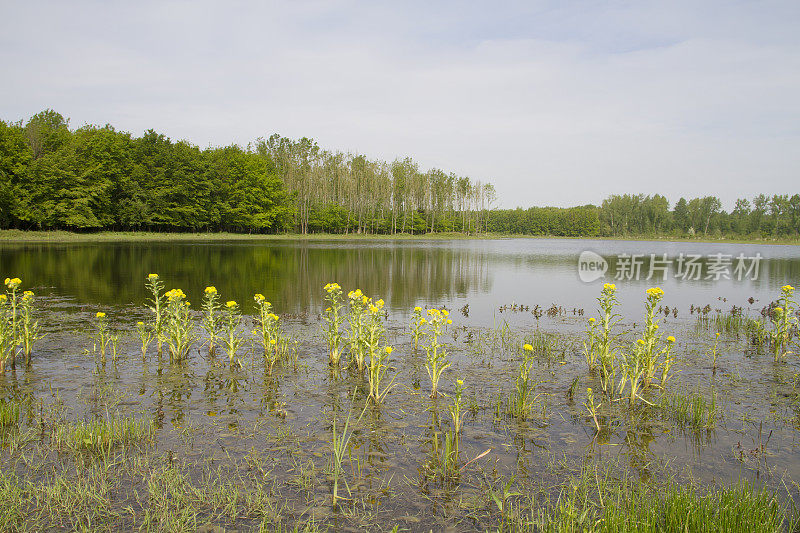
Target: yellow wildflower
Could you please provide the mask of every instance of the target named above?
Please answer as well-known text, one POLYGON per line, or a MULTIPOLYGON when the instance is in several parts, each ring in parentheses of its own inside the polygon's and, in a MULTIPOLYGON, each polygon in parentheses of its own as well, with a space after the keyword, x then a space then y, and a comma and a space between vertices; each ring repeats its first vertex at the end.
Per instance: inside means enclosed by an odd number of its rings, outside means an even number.
POLYGON ((237 306, 237 302, 232 300, 226 302, 226 308, 227 306, 230 310, 231 309, 237 306))
POLYGON ((668 336, 666 340, 667 340, 668 343, 674 343, 676 339, 675 338, 674 336, 668 336))
POLYGON ((207 286, 204 291, 207 294, 216 294, 217 292, 217 291, 216 287, 212 286, 207 286))
POLYGON ((258 293, 254 295, 254 300, 259 303, 263 302, 265 299, 265 298, 262 293, 258 293))
POLYGON ((448 319, 447 322, 448 325, 452 324, 452 320, 450 319, 448 319))
POLYGON ((533 349, 532 345, 528 344, 524 344, 523 349, 526 351, 533 351, 533 349))
POLYGON ((394 349, 390 346, 386 346, 388 347, 385 347, 385 351, 387 354, 391 354, 393 350, 394 349))
POLYGON ((107 315, 103 312, 100 312, 100 311, 96 313, 96 318, 103 318, 107 315))
POLYGON ((154 273, 150 273, 149 275, 148 273, 148 279, 152 281, 159 279, 159 275, 154 273))
POLYGON ((604 286, 604 290, 609 291, 616 291, 616 285, 611 283, 605 283, 604 286))
POLYGON ((419 313, 422 310, 421 307, 417 306, 414 309, 414 311, 419 313))
POLYGON ((445 308, 444 310, 443 308, 442 313, 445 317, 449 316, 449 310, 448 312, 445 308))

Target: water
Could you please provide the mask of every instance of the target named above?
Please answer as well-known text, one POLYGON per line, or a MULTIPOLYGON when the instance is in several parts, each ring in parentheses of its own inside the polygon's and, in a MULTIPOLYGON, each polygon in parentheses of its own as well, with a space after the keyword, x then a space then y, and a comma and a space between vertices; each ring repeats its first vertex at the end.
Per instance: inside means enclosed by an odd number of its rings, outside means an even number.
MULTIPOLYGON (((447 397, 431 403, 423 355, 411 348, 406 322, 414 305, 447 307, 454 322, 446 337, 454 364, 443 377, 442 391, 452 395, 454 378, 463 378, 472 410, 466 415, 461 452, 465 461, 490 448, 492 453, 465 473, 451 500, 477 492, 487 468, 504 477, 523 474, 535 480, 552 474, 545 463, 562 454, 574 460, 621 461, 647 478, 657 464, 670 463, 675 471, 689 470, 702 481, 728 483, 742 477, 780 487, 782 476, 800 480, 798 396, 794 384, 800 365, 795 355, 776 366, 768 353, 758 353, 742 336, 722 336, 718 369, 712 369, 707 355, 715 334, 696 330, 691 305, 727 312, 736 305, 755 318, 787 282, 800 287, 800 247, 787 246, 538 239, 438 240, 279 241, 25 244, 0 244, 0 275, 17 276, 38 295, 46 337, 35 349, 33 368, 7 374, 0 384, 0 397, 27 394, 48 399, 56 389, 74 420, 98 414, 97 398, 158 423, 157 451, 194 461, 204 458, 244 457, 254 449, 279 455, 289 453, 276 435, 293 435, 293 458, 326 468, 332 419, 363 403, 363 386, 357 377, 331 378, 319 322, 324 285, 332 281, 386 300, 388 333, 398 385, 378 412, 371 412, 353 443, 362 459, 364 485, 391 485, 393 497, 385 495, 382 511, 425 517, 433 508, 426 483, 398 482, 402 479, 422 480, 434 437, 448 428, 447 397), (625 336, 630 340, 640 333, 645 289, 656 284, 665 290, 662 331, 677 337, 678 373, 673 379, 675 390, 717 397, 723 408, 713 430, 696 431, 678 427, 655 408, 608 420, 599 436, 583 404, 586 386, 594 386, 581 351, 581 335, 604 282, 618 285, 625 336), (144 280, 150 272, 157 272, 168 288, 182 287, 196 308, 206 285, 215 285, 223 300, 235 299, 250 313, 252 297, 257 291, 270 299, 292 336, 299 341, 298 367, 282 366, 273 377, 266 376, 261 358, 249 349, 244 369, 234 371, 215 363, 197 348, 185 366, 159 362, 151 349, 147 362, 142 364, 132 323, 148 318, 144 280), (519 344, 539 331, 553 335, 553 354, 536 360, 535 372, 542 398, 535 417, 522 422, 495 415, 496 404, 511 392, 520 358, 519 344), (90 354, 91 316, 103 309, 120 335, 120 363, 99 370, 90 354), (759 271, 738 279, 731 264, 727 278, 706 277, 715 253, 759 258, 759 271), (588 249, 601 255, 610 265, 605 277, 588 283, 579 278, 578 256, 588 249), (623 254, 644 254, 641 279, 615 279, 623 254), (699 254, 703 272, 700 280, 676 278, 678 257, 699 254), (666 277, 647 278, 651 255, 670 258, 666 277), (498 341, 506 325, 515 337, 511 347, 498 341), (565 395, 574 377, 580 380, 574 400, 565 395), (193 436, 189 447, 184 434, 190 429, 193 436)), ((290 498, 317 507, 331 492, 323 481, 309 493, 297 490, 290 498)), ((277 479, 290 479, 289 467, 276 468, 277 479)))

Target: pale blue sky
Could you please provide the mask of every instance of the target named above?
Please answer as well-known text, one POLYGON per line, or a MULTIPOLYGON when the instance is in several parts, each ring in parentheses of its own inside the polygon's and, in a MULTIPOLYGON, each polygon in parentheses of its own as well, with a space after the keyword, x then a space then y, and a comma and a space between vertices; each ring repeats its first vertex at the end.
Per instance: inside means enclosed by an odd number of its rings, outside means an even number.
POLYGON ((0 8, 0 119, 17 120, 49 107, 71 118, 71 126, 109 123, 139 136, 148 127, 202 146, 241 143, 276 132, 292 137, 311 136, 325 148, 360 152, 374 158, 414 157, 424 169, 436 167, 496 184, 502 206, 598 204, 609 193, 664 193, 673 203, 679 196, 720 195, 728 209, 738 196, 800 192, 800 2, 510 2, 499 5, 493 2, 132 2, 4 2, 0 8))

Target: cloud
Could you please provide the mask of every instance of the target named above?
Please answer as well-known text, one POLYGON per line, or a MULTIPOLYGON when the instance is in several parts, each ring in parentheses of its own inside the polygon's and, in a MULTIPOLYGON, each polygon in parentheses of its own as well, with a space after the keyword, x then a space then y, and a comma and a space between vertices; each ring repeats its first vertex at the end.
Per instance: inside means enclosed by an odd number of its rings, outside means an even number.
POLYGON ((496 184, 503 206, 598 203, 611 192, 663 193, 670 197, 718 194, 729 207, 737 196, 794 191, 800 164, 800 107, 795 101, 800 85, 800 38, 796 36, 798 9, 794 3, 639 3, 541 2, 498 5, 470 3, 366 3, 341 1, 276 4, 171 2, 112 4, 89 2, 11 5, 0 27, 0 57, 8 78, 0 88, 0 118, 17 120, 50 106, 71 117, 73 125, 108 122, 138 135, 149 127, 202 146, 246 142, 276 131, 289 136, 312 136, 325 148, 355 151, 389 160, 410 154, 425 168, 438 167, 496 184))

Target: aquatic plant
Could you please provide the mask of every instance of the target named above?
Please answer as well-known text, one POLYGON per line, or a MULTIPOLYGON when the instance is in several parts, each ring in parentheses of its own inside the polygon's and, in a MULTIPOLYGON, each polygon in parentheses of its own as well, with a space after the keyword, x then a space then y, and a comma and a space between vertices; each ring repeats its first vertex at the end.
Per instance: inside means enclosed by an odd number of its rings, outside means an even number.
POLYGON ((33 306, 35 297, 33 291, 24 291, 20 301, 20 314, 18 336, 18 344, 21 345, 26 365, 30 365, 30 359, 34 344, 45 335, 41 335, 38 318, 35 320, 33 306))
POLYGON ((151 295, 149 308, 153 314, 153 323, 152 327, 157 343, 157 352, 159 356, 162 354, 162 345, 164 341, 165 318, 164 315, 165 298, 163 294, 164 284, 160 279, 158 274, 150 273, 146 280, 146 288, 150 291, 151 295))
POLYGON ((11 309, 8 302, 8 298, 6 294, 0 294, 0 374, 4 373, 6 364, 14 354, 16 348, 16 344, 10 317, 11 313, 11 309))
POLYGON ((426 367, 431 383, 431 390, 430 397, 433 398, 437 397, 438 384, 444 370, 449 367, 451 363, 447 359, 448 354, 444 348, 444 344, 440 342, 440 337, 446 325, 451 324, 452 320, 448 318, 449 312, 444 309, 437 309, 433 308, 427 310, 426 331, 427 343, 423 343, 423 347, 426 352, 426 367))
POLYGON ((279 317, 272 312, 272 307, 271 303, 267 301, 263 295, 259 293, 253 296, 258 314, 257 317, 257 329, 253 332, 260 341, 262 345, 269 375, 272 375, 273 368, 279 358, 280 349, 279 317))
POLYGON ((194 333, 189 309, 190 303, 181 289, 173 289, 165 293, 166 300, 164 332, 166 340, 170 353, 170 359, 176 361, 183 361, 187 356, 190 349, 196 338, 194 333))
POLYGON ((644 400, 639 392, 652 386, 656 373, 660 372, 660 386, 664 388, 672 375, 671 370, 674 363, 672 352, 676 339, 670 335, 664 342, 660 333, 658 321, 655 317, 655 308, 662 298, 664 293, 662 289, 655 287, 646 290, 644 334, 638 339, 632 348, 625 351, 619 359, 621 374, 619 384, 619 394, 626 396, 631 405, 638 399, 644 400), (628 392, 624 392, 627 386, 628 392))
POLYGON ((19 320, 18 311, 19 299, 17 293, 22 282, 20 278, 5 278, 4 283, 7 289, 4 302, 8 307, 5 319, 9 321, 10 333, 9 340, 11 344, 7 351, 2 365, 5 366, 5 360, 9 361, 12 369, 16 367, 16 363, 17 347, 20 343, 19 331, 19 320))
POLYGON ((324 299, 327 305, 325 310, 322 315, 325 325, 323 328, 325 335, 328 348, 329 362, 331 366, 338 367, 342 352, 342 346, 344 335, 341 329, 344 319, 342 312, 344 305, 342 298, 342 289, 338 283, 329 283, 324 286, 325 294, 324 299))
POLYGON ((244 338, 241 334, 239 327, 241 323, 241 315, 237 301, 227 301, 223 309, 222 334, 220 337, 220 341, 225 351, 231 366, 238 364, 241 366, 241 362, 236 359, 237 352, 244 343, 244 338))
POLYGON ((106 360, 106 349, 110 340, 110 332, 105 312, 99 311, 95 314, 93 323, 94 327, 94 333, 95 345, 98 346, 100 351, 102 364, 105 364, 106 360))
POLYGON ((597 412, 602 404, 595 404, 592 388, 587 388, 587 399, 584 405, 588 411, 591 415, 595 424, 597 431, 600 432, 600 427, 597 416, 597 412))
POLYGON ((150 327, 142 321, 137 321, 136 326, 137 332, 139 336, 141 352, 142 356, 142 360, 145 361, 146 357, 146 353, 149 346, 153 338, 153 331, 151 327, 150 327))
POLYGON ((594 318, 590 318, 587 333, 588 338, 584 343, 584 352, 590 372, 599 368, 601 388, 609 396, 613 395, 617 370, 617 349, 614 345, 617 336, 612 332, 614 328, 621 319, 620 315, 613 311, 618 304, 616 293, 616 284, 606 283, 603 287, 601 294, 597 299, 600 307, 600 324, 594 318))
POLYGON ((792 339, 792 335, 798 324, 797 309, 797 303, 794 299, 794 294, 795 288, 790 285, 786 285, 781 288, 781 297, 778 301, 778 306, 773 309, 770 315, 771 327, 769 335, 774 357, 774 361, 778 361, 783 358, 786 354, 791 353, 789 349, 792 339))
POLYGON ((370 298, 363 294, 359 288, 348 293, 348 318, 349 330, 348 339, 350 358, 350 367, 357 369, 359 373, 364 372, 365 364, 364 327, 366 319, 367 307, 370 302, 370 298))
POLYGON ((455 385, 455 389, 453 397, 453 401, 449 408, 453 425, 453 431, 456 436, 460 434, 463 421, 462 404, 462 398, 464 387, 464 383, 462 379, 457 379, 455 385))
POLYGON ((208 345, 209 355, 213 356, 215 351, 216 345, 219 335, 219 329, 220 327, 218 314, 219 308, 219 296, 216 287, 212 286, 207 286, 204 290, 203 300, 201 305, 202 317, 201 326, 206 336, 208 345))
POLYGON ((83 421, 73 424, 56 424, 53 429, 52 438, 53 443, 56 447, 70 449, 76 451, 85 450, 106 455, 115 447, 120 445, 143 441, 152 438, 156 431, 155 423, 151 420, 141 421, 128 417, 117 417, 112 415, 107 418, 90 421, 83 421))
MULTIPOLYGON (((332 450, 332 467, 334 480, 332 497, 334 506, 336 506, 339 498, 338 491, 339 478, 344 474, 343 465, 345 455, 346 455, 353 432, 351 427, 351 422, 353 411, 351 407, 346 418, 344 426, 341 432, 337 435, 337 418, 334 416, 332 428, 332 438, 331 442, 332 450)), ((367 407, 366 404, 358 418, 353 425, 358 426, 366 411, 367 407)), ((354 390, 352 400, 355 401, 357 390, 354 390)), ((345 479, 345 485, 349 493, 349 489, 345 479)))
POLYGON ((535 390, 539 383, 531 380, 531 372, 534 361, 532 354, 534 348, 527 343, 523 348, 523 360, 519 367, 515 383, 515 389, 507 400, 506 406, 506 410, 509 415, 514 417, 523 419, 528 417, 536 401, 541 397, 541 393, 535 394, 535 390))
POLYGON ((427 321, 422 315, 422 309, 420 306, 416 306, 413 310, 411 318, 411 332, 413 348, 415 351, 419 346, 419 340, 426 335, 425 330, 425 325, 427 321))
POLYGON ((720 334, 718 331, 715 336, 714 344, 712 348, 709 352, 709 354, 712 359, 712 369, 716 369, 717 363, 718 351, 717 351, 720 334))
POLYGON ((18 403, 11 400, 0 398, 0 428, 8 428, 17 425, 19 421, 20 411, 18 403))

